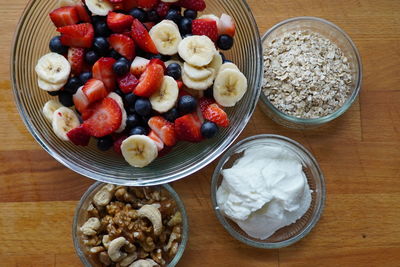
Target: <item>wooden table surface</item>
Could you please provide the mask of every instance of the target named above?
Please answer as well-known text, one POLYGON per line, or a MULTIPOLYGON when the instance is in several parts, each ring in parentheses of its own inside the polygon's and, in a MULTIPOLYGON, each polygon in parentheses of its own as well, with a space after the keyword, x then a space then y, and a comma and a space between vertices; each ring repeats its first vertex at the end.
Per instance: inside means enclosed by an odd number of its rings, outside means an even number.
MULTIPOLYGON (((231 237, 218 222, 211 209, 210 194, 210 178, 216 162, 194 175, 172 184, 185 202, 190 220, 190 240, 179 266, 400 266, 400 0, 249 0, 259 26, 261 33, 281 20, 297 16, 315 16, 327 19, 343 28, 352 38, 361 53, 364 69, 363 88, 359 98, 344 116, 323 128, 309 131, 298 131, 286 129, 274 123, 258 109, 239 140, 255 134, 272 133, 287 136, 300 142, 313 153, 319 162, 325 175, 327 187, 327 202, 322 218, 311 233, 301 241, 287 248, 272 250, 255 249, 240 243, 231 237)), ((82 266, 75 254, 71 237, 71 225, 75 206, 83 193, 93 181, 78 175, 57 162, 36 143, 22 122, 14 104, 9 77, 9 55, 14 29, 27 0, 0 1, 0 91, 0 224, 0 266, 82 266)))

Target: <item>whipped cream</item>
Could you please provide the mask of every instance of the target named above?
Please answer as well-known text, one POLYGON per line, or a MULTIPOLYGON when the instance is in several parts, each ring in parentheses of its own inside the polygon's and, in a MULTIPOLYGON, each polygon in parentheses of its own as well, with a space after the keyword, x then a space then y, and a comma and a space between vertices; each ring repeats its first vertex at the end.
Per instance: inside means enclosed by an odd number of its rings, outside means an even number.
POLYGON ((310 206, 311 202, 311 192, 305 175, 302 169, 302 164, 295 154, 287 149, 276 145, 263 145, 245 149, 243 157, 239 158, 230 169, 226 169, 222 170, 223 180, 217 191, 217 202, 220 209, 225 215, 237 223, 249 236, 260 239, 266 239, 279 229, 294 222, 303 216, 310 206))

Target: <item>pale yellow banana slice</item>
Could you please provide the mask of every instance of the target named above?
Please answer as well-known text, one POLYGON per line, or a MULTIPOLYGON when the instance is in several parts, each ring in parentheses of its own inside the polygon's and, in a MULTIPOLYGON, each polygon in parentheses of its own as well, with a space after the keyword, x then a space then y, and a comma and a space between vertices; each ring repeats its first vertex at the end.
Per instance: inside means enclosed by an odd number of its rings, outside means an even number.
POLYGON ((219 72, 215 80, 213 88, 213 94, 215 99, 217 103, 224 107, 230 107, 234 106, 237 102, 241 100, 247 90, 247 78, 240 71, 233 69, 226 69, 219 72))
POLYGON ((194 36, 190 36, 183 39, 179 44, 178 48, 178 52, 181 58, 188 63, 194 66, 202 67, 208 65, 212 60, 216 51, 215 45, 209 37, 203 35, 201 36, 196 35, 194 36))
POLYGON ((57 91, 61 89, 65 84, 67 82, 55 83, 50 83, 41 79, 42 78, 38 77, 38 85, 42 90, 49 91, 57 91))
POLYGON ((184 72, 183 71, 182 79, 183 83, 189 88, 197 90, 205 90, 210 87, 213 83, 214 79, 214 75, 213 74, 203 80, 196 80, 192 79, 184 72))
POLYGON ((39 78, 46 82, 55 84, 64 83, 66 82, 71 72, 71 68, 70 64, 67 59, 63 56, 59 54, 51 52, 43 56, 38 60, 35 70, 39 78))
POLYGON ((103 16, 107 16, 109 12, 113 10, 114 7, 113 6, 108 0, 86 0, 85 3, 87 7, 92 13, 94 15, 103 16))
POLYGON ((152 139, 147 136, 143 135, 132 135, 123 141, 121 147, 122 154, 127 162, 132 166, 141 168, 146 166, 156 159, 158 155, 158 151, 157 147, 155 143, 152 139))
POLYGON ((70 109, 66 107, 61 107, 54 111, 52 119, 52 125, 54 133, 61 139, 65 141, 69 141, 67 134, 69 131, 79 126, 80 124, 79 120, 75 112, 70 109))
POLYGON ((219 72, 221 72, 227 69, 231 69, 235 70, 240 71, 238 67, 234 63, 228 62, 223 64, 222 64, 219 70, 219 72))
POLYGON ((168 20, 164 20, 152 27, 149 33, 156 47, 160 54, 167 55, 174 55, 178 53, 178 46, 182 39, 177 25, 172 21, 168 20))
POLYGON ((179 92, 178 85, 177 83, 172 77, 168 76, 164 76, 163 81, 163 82, 160 89, 155 93, 149 99, 153 109, 157 111, 158 112, 163 113, 168 111, 173 108, 178 98, 179 92))
POLYGON ((52 122, 53 118, 53 115, 56 110, 62 107, 63 107, 63 105, 57 101, 53 100, 48 100, 43 107, 42 111, 44 115, 48 121, 52 122))
POLYGON ((215 78, 215 77, 218 73, 223 62, 222 57, 218 51, 216 51, 212 60, 208 66, 208 68, 212 68, 214 71, 214 80, 215 78))
POLYGON ((183 70, 184 72, 190 79, 199 81, 204 80, 210 77, 213 73, 213 69, 205 67, 199 67, 193 66, 185 62, 183 70))

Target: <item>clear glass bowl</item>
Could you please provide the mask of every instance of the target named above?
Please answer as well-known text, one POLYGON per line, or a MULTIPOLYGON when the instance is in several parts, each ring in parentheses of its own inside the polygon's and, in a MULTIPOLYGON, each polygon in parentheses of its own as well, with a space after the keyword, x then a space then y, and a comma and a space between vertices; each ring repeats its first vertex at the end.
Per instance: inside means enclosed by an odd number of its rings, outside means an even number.
MULTIPOLYGON (((72 236, 75 250, 84 266, 90 267, 97 265, 90 258, 86 256, 87 252, 86 247, 81 241, 79 234, 79 229, 87 220, 89 218, 87 214, 87 209, 93 197, 101 187, 106 183, 96 182, 88 188, 80 200, 76 208, 73 220, 72 232, 72 236)), ((184 204, 174 189, 170 185, 166 184, 158 186, 160 188, 162 187, 168 191, 177 204, 177 206, 182 215, 182 239, 179 245, 177 253, 170 263, 166 266, 170 267, 174 267, 179 261, 183 254, 186 247, 189 235, 189 228, 188 219, 184 204)))
POLYGON ((233 146, 223 155, 213 173, 211 185, 211 195, 213 208, 218 219, 224 228, 236 239, 246 244, 254 247, 270 249, 288 246, 298 241, 308 234, 318 221, 324 208, 325 198, 325 184, 323 174, 316 160, 309 151, 306 150, 302 145, 291 139, 282 136, 276 135, 263 134, 249 137, 239 142, 233 146), (307 177, 308 183, 312 192, 312 199, 310 207, 302 217, 294 223, 278 230, 271 236, 264 240, 257 239, 249 236, 233 221, 226 217, 221 211, 218 206, 216 198, 216 193, 223 179, 221 172, 224 169, 232 167, 234 162, 243 155, 244 149, 262 145, 283 146, 299 158, 303 166, 303 170, 307 177))
POLYGON ((10 65, 11 78, 16 105, 23 120, 28 129, 40 145, 54 158, 72 170, 80 174, 99 181, 124 185, 153 185, 167 183, 187 176, 206 166, 216 158, 233 143, 247 124, 256 106, 259 97, 262 78, 262 49, 260 35, 254 17, 245 1, 207 1, 207 8, 204 13, 212 13, 219 15, 224 12, 233 16, 237 24, 237 32, 233 49, 225 53, 226 57, 236 63, 248 79, 249 88, 243 99, 233 108, 227 109, 231 122, 230 127, 221 130, 217 137, 196 144, 181 142, 168 154, 159 158, 146 168, 133 168, 126 163, 122 156, 116 155, 113 151, 107 152, 102 152, 97 149, 93 139, 88 147, 79 147, 67 142, 63 142, 53 133, 51 125, 46 120, 41 111, 45 102, 53 98, 37 87, 37 79, 34 68, 38 59, 43 55, 49 52, 48 44, 52 36, 57 35, 56 29, 50 20, 48 14, 56 5, 57 1, 51 0, 31 0, 22 15, 15 34, 10 65))
POLYGON ((349 36, 340 28, 336 25, 324 19, 313 17, 298 17, 288 19, 277 24, 267 31, 262 38, 263 47, 272 40, 284 33, 296 30, 310 30, 318 33, 333 41, 341 49, 348 59, 350 66, 353 71, 353 82, 350 94, 343 106, 342 106, 334 112, 326 116, 313 119, 307 119, 290 116, 276 108, 268 99, 262 91, 259 102, 259 103, 262 110, 277 123, 290 128, 301 129, 315 128, 336 119, 349 109, 357 97, 361 89, 362 79, 362 64, 360 55, 355 45, 349 36))

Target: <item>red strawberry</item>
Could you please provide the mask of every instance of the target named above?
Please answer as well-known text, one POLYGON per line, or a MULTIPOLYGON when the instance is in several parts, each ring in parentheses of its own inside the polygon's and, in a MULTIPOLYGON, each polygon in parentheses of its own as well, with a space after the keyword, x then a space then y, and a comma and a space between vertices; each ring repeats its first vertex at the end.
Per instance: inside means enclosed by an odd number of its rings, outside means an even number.
POLYGON ((180 89, 182 89, 183 85, 184 85, 182 81, 180 80, 175 81, 177 82, 179 90, 180 89))
POLYGON ((157 134, 156 134, 152 129, 148 135, 148 137, 152 139, 155 143, 157 147, 158 151, 159 151, 163 150, 164 146, 164 143, 163 142, 157 134))
POLYGON ((134 8, 138 6, 137 0, 124 0, 123 3, 123 10, 128 11, 129 11, 134 8))
POLYGON ((139 83, 135 89, 134 88, 134 93, 138 96, 145 97, 149 97, 154 93, 161 87, 163 79, 164 73, 164 69, 158 64, 149 64, 146 69, 144 73, 140 76, 139 83))
POLYGON ((68 55, 67 57, 69 62, 71 66, 71 70, 73 74, 79 74, 83 71, 84 61, 84 49, 82 48, 78 48, 70 47, 68 50, 68 55))
POLYGON ((112 12, 112 11, 108 13, 107 20, 107 24, 110 29, 114 32, 120 33, 129 30, 132 24, 133 18, 132 16, 114 12, 112 12))
POLYGON ((83 3, 77 3, 79 4, 75 5, 76 10, 77 10, 80 21, 85 22, 91 22, 91 17, 88 13, 88 12, 85 7, 83 3))
POLYGON ((121 152, 121 146, 122 142, 128 137, 126 135, 122 135, 120 136, 114 141, 113 148, 114 151, 119 154, 123 154, 121 152))
POLYGON ((127 94, 132 92, 136 87, 138 85, 139 81, 132 73, 129 73, 124 76, 125 77, 117 78, 119 87, 123 93, 127 94))
POLYGON ((84 120, 83 126, 91 136, 98 137, 103 137, 112 133, 116 131, 119 127, 121 123, 122 118, 122 114, 121 109, 117 102, 111 98, 106 97, 101 102, 96 105, 91 116, 85 122, 84 120))
POLYGON ((92 45, 94 37, 94 30, 92 24, 88 23, 81 23, 83 24, 70 25, 58 28, 57 31, 61 33, 61 41, 63 45, 67 46, 87 48, 90 48, 92 45))
POLYGON ((197 115, 198 114, 192 113, 183 116, 175 120, 175 131, 178 138, 179 139, 184 141, 195 142, 200 142, 202 139, 201 130, 201 122, 197 115))
POLYGON ((142 57, 137 56, 133 61, 131 65, 130 72, 136 76, 137 77, 138 77, 146 70, 147 66, 148 65, 150 61, 149 60, 142 57))
POLYGON ((154 28, 155 24, 154 22, 146 22, 142 24, 146 27, 146 28, 149 32, 153 26, 154 28))
POLYGON ((183 7, 187 9, 190 9, 198 11, 203 11, 206 7, 205 1, 203 0, 181 0, 176 3, 179 6, 183 7))
POLYGON ((215 104, 208 105, 204 111, 202 113, 205 119, 211 121, 215 123, 219 126, 224 127, 228 127, 230 123, 228 117, 228 116, 225 112, 218 104, 214 103, 215 104))
POLYGON ((93 78, 97 79, 102 81, 106 87, 108 91, 113 91, 116 87, 116 79, 115 75, 113 71, 113 64, 117 61, 113 58, 109 57, 102 57, 93 65, 92 70, 93 78))
POLYGON ((131 38, 126 36, 122 34, 112 34, 109 38, 109 40, 110 46, 120 54, 129 60, 132 60, 135 56, 135 46, 134 42, 131 38))
POLYGON ((104 83, 100 80, 94 79, 90 79, 90 80, 86 82, 82 89, 83 92, 87 97, 90 103, 91 103, 95 102, 104 98, 108 95, 107 89, 105 87, 104 83))
POLYGON ((230 16, 226 14, 222 14, 219 21, 218 26, 218 34, 220 35, 224 34, 234 37, 236 29, 236 27, 234 19, 230 16))
POLYGON ((123 0, 109 0, 109 2, 113 4, 117 3, 121 3, 125 1, 123 0))
POLYGON ((205 113, 204 112, 208 106, 215 103, 216 102, 212 99, 204 97, 203 97, 199 99, 199 104, 201 112, 201 113, 205 113))
POLYGON ((168 3, 163 2, 159 2, 159 3, 156 8, 156 11, 159 16, 163 18, 166 16, 170 8, 170 4, 168 3))
POLYGON ((174 124, 168 121, 162 117, 160 116, 155 116, 149 119, 148 123, 149 127, 159 136, 165 145, 169 146, 173 146, 177 143, 176 137, 174 124))
POLYGON ((211 19, 194 19, 192 23, 192 33, 195 35, 203 35, 207 36, 212 40, 215 42, 218 38, 218 30, 216 21, 211 19))
POLYGON ((138 6, 142 8, 152 8, 157 4, 158 0, 138 0, 138 6))
POLYGON ((83 113, 88 107, 90 103, 87 97, 83 92, 82 89, 84 87, 82 87, 77 90, 77 91, 73 96, 73 100, 76 110, 77 110, 81 113, 83 113))
POLYGON ((86 146, 88 145, 90 140, 90 136, 89 134, 83 126, 82 125, 70 130, 67 134, 67 135, 70 141, 74 144, 78 146, 86 146))
POLYGON ((150 60, 149 64, 158 64, 163 67, 164 71, 166 71, 166 67, 164 61, 161 60, 157 58, 154 58, 150 60))
POLYGON ((154 54, 158 54, 158 51, 146 28, 145 27, 139 20, 135 19, 133 21, 132 28, 131 33, 132 31, 132 37, 137 45, 143 50, 154 54))
POLYGON ((56 27, 60 27, 64 26, 77 24, 79 22, 79 18, 78 13, 75 7, 71 6, 64 6, 66 7, 61 7, 54 10, 49 14, 50 18, 56 27))

